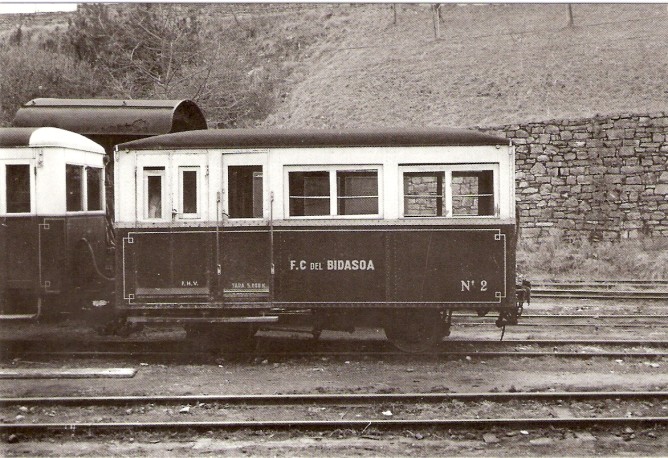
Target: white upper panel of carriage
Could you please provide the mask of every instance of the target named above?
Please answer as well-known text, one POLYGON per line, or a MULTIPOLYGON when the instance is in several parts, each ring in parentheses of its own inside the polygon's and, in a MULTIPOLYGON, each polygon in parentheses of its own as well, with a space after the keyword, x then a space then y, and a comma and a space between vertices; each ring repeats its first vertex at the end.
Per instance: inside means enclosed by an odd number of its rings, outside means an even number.
POLYGON ((264 224, 270 219, 276 224, 322 223, 327 224, 350 224, 363 220, 367 225, 376 221, 473 223, 514 218, 514 150, 509 144, 414 146, 347 146, 268 148, 262 147, 224 148, 199 147, 194 149, 144 146, 138 149, 120 148, 116 154, 116 219, 119 224, 202 224, 219 223, 235 225, 264 224))
POLYGON ((85 137, 75 133, 56 128, 44 127, 40 128, 0 128, 0 215, 11 217, 30 215, 58 215, 88 213, 104 213, 104 162, 105 152, 103 147, 85 137))

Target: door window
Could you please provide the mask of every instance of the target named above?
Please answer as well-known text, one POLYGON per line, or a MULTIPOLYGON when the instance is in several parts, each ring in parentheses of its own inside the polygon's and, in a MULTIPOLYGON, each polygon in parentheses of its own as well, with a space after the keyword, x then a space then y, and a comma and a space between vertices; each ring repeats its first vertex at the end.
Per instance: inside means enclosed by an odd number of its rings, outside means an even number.
POLYGON ((261 165, 240 166, 228 166, 228 212, 230 218, 263 218, 263 173, 261 165))

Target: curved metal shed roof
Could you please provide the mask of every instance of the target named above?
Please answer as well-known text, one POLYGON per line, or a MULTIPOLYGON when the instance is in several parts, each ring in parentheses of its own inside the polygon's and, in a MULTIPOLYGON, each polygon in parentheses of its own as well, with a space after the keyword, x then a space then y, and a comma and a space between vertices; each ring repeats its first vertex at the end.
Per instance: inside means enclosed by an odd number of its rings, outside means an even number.
POLYGON ((380 147, 385 146, 441 146, 506 145, 510 143, 508 139, 471 130, 457 129, 385 129, 305 130, 286 130, 274 129, 270 130, 250 129, 221 129, 219 130, 193 131, 170 134, 136 140, 120 144, 116 149, 139 149, 143 150, 154 149, 211 148, 268 147, 301 147, 356 146, 380 147))
POLYGON ((34 128, 26 127, 19 127, 17 128, 0 128, 0 148, 33 147, 59 147, 105 154, 104 147, 81 135, 68 131, 57 128, 47 127, 38 127, 34 128))
POLYGON ((13 121, 14 127, 41 127, 45 126, 56 127, 87 135, 115 135, 124 137, 157 135, 188 130, 207 128, 206 121, 202 112, 195 102, 188 100, 133 100, 36 98, 26 103, 18 110, 13 121))

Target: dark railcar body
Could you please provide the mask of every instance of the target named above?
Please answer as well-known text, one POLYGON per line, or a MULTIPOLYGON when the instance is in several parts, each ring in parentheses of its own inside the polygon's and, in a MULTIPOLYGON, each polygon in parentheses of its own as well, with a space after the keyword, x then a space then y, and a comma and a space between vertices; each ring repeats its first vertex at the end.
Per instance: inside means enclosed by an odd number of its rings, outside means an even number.
POLYGON ((134 313, 144 310, 255 308, 273 308, 430 307, 454 309, 515 308, 515 226, 506 224, 489 226, 349 226, 338 228, 316 226, 231 228, 165 228, 158 230, 124 229, 119 231, 122 247, 118 252, 117 263, 121 268, 116 290, 119 305, 134 313))

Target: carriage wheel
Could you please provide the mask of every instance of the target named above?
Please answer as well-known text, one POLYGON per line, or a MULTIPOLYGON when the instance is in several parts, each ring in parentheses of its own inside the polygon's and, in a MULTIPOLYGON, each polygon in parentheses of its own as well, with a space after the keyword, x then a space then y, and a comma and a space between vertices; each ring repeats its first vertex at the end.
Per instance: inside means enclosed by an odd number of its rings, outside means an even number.
POLYGON ((447 325, 442 318, 440 312, 436 310, 402 310, 390 314, 387 319, 384 328, 385 334, 392 344, 400 350, 411 353, 416 353, 432 351, 437 347, 447 333, 447 325))

